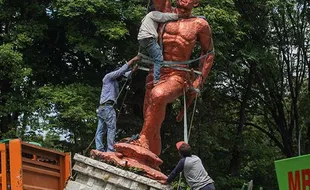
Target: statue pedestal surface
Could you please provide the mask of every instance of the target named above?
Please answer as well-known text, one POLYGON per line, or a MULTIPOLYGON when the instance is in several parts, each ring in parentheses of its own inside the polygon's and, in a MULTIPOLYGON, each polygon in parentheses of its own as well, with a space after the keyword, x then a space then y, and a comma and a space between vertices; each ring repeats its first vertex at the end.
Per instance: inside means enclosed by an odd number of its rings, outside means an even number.
POLYGON ((75 163, 73 170, 75 173, 74 177, 68 181, 68 182, 64 190, 116 190, 114 189, 121 190, 172 190, 172 187, 169 185, 164 185, 159 183, 155 180, 127 171, 93 159, 77 154, 76 153, 74 157, 75 163))
POLYGON ((121 166, 125 168, 129 167, 130 168, 135 168, 141 170, 145 176, 158 181, 164 182, 167 178, 167 176, 163 174, 160 170, 159 166, 163 163, 161 159, 156 155, 147 149, 136 145, 125 143, 116 143, 114 146, 116 152, 103 152, 95 150, 91 150, 91 158, 101 159, 102 160, 109 163, 112 163, 117 166, 121 166))

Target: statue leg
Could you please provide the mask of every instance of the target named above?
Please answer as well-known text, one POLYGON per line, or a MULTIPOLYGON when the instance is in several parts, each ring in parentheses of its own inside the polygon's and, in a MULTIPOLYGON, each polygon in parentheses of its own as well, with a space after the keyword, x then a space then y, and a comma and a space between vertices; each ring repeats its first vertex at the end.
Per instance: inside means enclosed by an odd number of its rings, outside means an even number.
POLYGON ((171 76, 165 79, 153 88, 147 88, 146 91, 144 109, 144 124, 140 136, 139 143, 143 146, 147 148, 157 155, 159 155, 161 151, 161 142, 160 131, 161 125, 165 117, 166 107, 167 103, 171 103, 172 102, 181 95, 183 94, 183 91, 185 79, 180 76, 171 76))

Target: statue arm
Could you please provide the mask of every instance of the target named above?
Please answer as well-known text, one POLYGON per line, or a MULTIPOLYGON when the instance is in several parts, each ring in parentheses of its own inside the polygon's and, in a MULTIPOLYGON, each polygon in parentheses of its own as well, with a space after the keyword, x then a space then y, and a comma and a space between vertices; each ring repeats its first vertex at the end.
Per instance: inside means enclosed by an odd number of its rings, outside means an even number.
POLYGON ((215 55, 214 53, 209 53, 213 51, 213 43, 211 30, 209 25, 204 19, 204 24, 202 25, 198 35, 199 40, 201 48, 202 49, 201 56, 208 54, 205 59, 200 60, 199 69, 202 73, 203 74, 198 77, 197 77, 193 84, 194 87, 196 88, 200 88, 203 84, 211 69, 215 55))
POLYGON ((169 0, 153 0, 153 3, 156 10, 162 12, 172 12, 171 1, 169 0))
MULTIPOLYGON (((198 37, 201 48, 201 56, 208 54, 205 58, 200 61, 199 66, 199 70, 203 73, 197 77, 193 83, 193 87, 197 89, 198 88, 199 90, 202 86, 211 69, 215 55, 214 53, 210 53, 213 49, 213 43, 211 31, 209 24, 204 20, 202 19, 198 21, 200 28, 198 33, 198 37)), ((188 93, 189 97, 186 103, 186 107, 188 108, 195 98, 196 96, 197 91, 192 91, 191 89, 188 93)), ((185 112, 182 108, 176 119, 177 121, 181 121, 185 112)))

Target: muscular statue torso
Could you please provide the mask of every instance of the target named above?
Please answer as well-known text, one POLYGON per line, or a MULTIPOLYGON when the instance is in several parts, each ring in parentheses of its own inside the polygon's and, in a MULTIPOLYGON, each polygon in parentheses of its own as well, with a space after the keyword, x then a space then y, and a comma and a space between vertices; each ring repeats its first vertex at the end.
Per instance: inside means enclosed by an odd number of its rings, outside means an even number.
MULTIPOLYGON (((167 23, 164 30, 163 41, 163 52, 164 60, 169 61, 182 61, 189 60, 193 49, 196 43, 198 37, 204 26, 208 25, 204 19, 200 18, 194 18, 182 19, 167 23)), ((162 29, 162 25, 159 29, 159 36, 161 36, 162 29)))

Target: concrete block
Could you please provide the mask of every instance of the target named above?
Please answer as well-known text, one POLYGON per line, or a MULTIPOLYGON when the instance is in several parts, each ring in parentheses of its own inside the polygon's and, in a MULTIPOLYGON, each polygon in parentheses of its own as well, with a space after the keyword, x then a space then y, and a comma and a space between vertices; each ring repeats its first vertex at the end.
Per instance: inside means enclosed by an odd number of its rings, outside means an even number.
POLYGON ((87 186, 92 187, 93 187, 94 181, 96 181, 92 178, 88 178, 87 184, 87 186))
POLYGON ((76 162, 73 169, 77 174, 74 182, 70 181, 67 186, 65 190, 86 190, 90 189, 101 190, 172 190, 171 186, 161 184, 156 181, 143 176, 138 175, 129 171, 124 170, 90 158, 81 155, 75 154, 74 158, 76 162))
POLYGON ((128 189, 133 190, 134 190, 138 189, 139 183, 135 181, 133 183, 132 181, 130 188, 128 189))
POLYGON ((66 186, 65 189, 66 190, 79 190, 80 188, 80 184, 77 182, 73 181, 69 181, 66 186))

